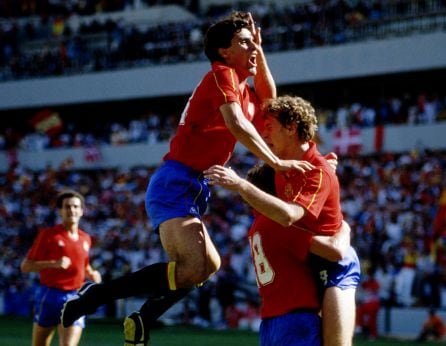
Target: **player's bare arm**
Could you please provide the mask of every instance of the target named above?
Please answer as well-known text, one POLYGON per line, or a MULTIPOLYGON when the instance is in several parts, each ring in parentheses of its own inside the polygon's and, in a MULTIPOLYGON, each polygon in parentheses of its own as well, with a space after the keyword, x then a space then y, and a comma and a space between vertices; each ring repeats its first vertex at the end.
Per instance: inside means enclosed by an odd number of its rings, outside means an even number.
POLYGON ((229 168, 218 165, 214 165, 204 172, 205 176, 211 185, 218 185, 233 191, 237 191, 244 200, 254 209, 280 224, 286 227, 290 226, 305 215, 305 209, 296 204, 288 203, 280 199, 261 190, 251 183, 244 179, 238 176, 236 172, 229 168))
POLYGON ((263 101, 269 98, 273 98, 277 97, 277 91, 275 82, 271 73, 262 47, 261 28, 255 26, 255 23, 250 13, 249 14, 250 19, 249 21, 251 25, 250 30, 253 36, 253 40, 256 48, 257 56, 256 54, 257 74, 253 77, 254 83, 254 88, 259 99, 263 101))
POLYGON ((264 161, 276 170, 281 171, 295 169, 301 172, 307 172, 315 167, 307 161, 293 160, 281 160, 274 154, 258 133, 253 124, 245 118, 239 104, 235 102, 231 102, 221 106, 220 109, 227 127, 238 141, 257 157, 264 161))
POLYGON ((48 268, 57 269, 67 269, 71 265, 71 261, 69 257, 64 256, 57 260, 44 260, 40 261, 30 260, 26 258, 22 261, 20 267, 22 272, 26 273, 33 272, 38 272, 44 269, 50 269, 48 268))
POLYGON ((96 270, 91 267, 91 265, 87 265, 86 270, 86 277, 96 283, 100 283, 102 281, 102 277, 99 271, 96 270))
POLYGON ((336 262, 343 259, 347 251, 350 246, 350 236, 351 230, 349 225, 344 220, 341 227, 338 232, 332 236, 325 236, 319 235, 313 237, 310 247, 310 252, 317 255, 330 261, 336 262))

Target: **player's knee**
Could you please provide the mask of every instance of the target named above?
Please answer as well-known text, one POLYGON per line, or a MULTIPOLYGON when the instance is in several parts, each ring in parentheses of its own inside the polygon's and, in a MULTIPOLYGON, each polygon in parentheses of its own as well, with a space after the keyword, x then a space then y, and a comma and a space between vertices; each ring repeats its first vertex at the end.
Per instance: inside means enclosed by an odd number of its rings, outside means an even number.
POLYGON ((203 282, 207 281, 210 276, 204 267, 202 270, 197 270, 194 272, 185 277, 178 283, 180 287, 193 287, 201 285, 203 282))
POLYGON ((216 255, 208 261, 208 275, 209 277, 216 273, 220 268, 221 266, 221 259, 219 255, 216 255))
POLYGON ((176 279, 178 287, 192 287, 201 284, 206 281, 219 269, 221 262, 219 256, 215 256, 211 258, 202 256, 202 258, 194 258, 194 261, 183 262, 177 263, 177 272, 176 279))
POLYGON ((200 284, 206 281, 213 275, 217 272, 220 267, 221 263, 220 257, 216 257, 211 259, 209 258, 200 266, 198 271, 196 267, 195 267, 194 274, 195 280, 194 278, 194 283, 195 285, 200 284))

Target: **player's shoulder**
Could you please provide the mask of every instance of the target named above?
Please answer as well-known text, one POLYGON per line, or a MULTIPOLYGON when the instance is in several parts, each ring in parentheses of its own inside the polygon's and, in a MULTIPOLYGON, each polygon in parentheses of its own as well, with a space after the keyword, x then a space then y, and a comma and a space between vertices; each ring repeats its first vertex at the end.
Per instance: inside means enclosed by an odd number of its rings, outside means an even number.
POLYGON ((84 230, 79 228, 78 231, 79 235, 81 238, 91 240, 91 237, 89 233, 84 230))
POLYGON ((220 87, 225 85, 229 83, 232 84, 234 79, 230 67, 226 66, 222 64, 222 65, 214 68, 214 64, 211 69, 206 73, 201 80, 194 93, 195 97, 198 94, 207 94, 215 92, 215 90, 219 90, 220 87))
POLYGON ((310 161, 315 167, 314 170, 317 172, 323 172, 321 173, 328 176, 332 176, 336 175, 336 173, 332 166, 329 163, 325 157, 317 151, 318 152, 315 152, 310 161))
POLYGON ((60 233, 60 228, 56 226, 43 226, 45 227, 41 227, 37 230, 37 234, 36 241, 38 238, 38 241, 49 241, 55 237, 60 233))
POLYGON ((212 78, 218 83, 222 83, 223 81, 227 81, 227 83, 234 84, 239 84, 239 79, 237 74, 234 68, 224 64, 220 62, 216 62, 212 64, 212 70, 210 71, 212 75, 212 78))
POLYGON ((331 186, 338 183, 338 178, 336 173, 330 165, 326 162, 321 161, 318 165, 312 162, 316 167, 304 173, 303 174, 307 183, 311 182, 314 184, 316 184, 322 188, 325 186, 331 186))

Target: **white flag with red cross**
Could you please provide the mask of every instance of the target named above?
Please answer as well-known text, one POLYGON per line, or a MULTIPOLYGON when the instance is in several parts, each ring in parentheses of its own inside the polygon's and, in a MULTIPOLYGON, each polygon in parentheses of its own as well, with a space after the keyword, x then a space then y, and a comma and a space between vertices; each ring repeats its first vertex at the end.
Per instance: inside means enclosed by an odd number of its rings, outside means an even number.
POLYGON ((357 128, 344 128, 342 129, 336 129, 333 133, 334 138, 333 139, 333 149, 337 155, 348 155, 357 154, 361 153, 362 149, 362 136, 361 129, 357 128))

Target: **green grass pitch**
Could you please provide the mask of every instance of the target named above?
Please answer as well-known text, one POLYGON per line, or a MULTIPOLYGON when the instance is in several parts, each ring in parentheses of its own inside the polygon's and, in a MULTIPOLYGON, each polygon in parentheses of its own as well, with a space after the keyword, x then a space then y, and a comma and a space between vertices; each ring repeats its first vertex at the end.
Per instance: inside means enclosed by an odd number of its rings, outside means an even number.
MULTIPOLYGON (((151 334, 152 346, 258 346, 258 335, 252 332, 244 331, 227 330, 223 331, 216 331, 208 329, 199 329, 191 327, 166 327, 154 330, 151 334)), ((80 345, 83 346, 123 346, 121 321, 116 320, 110 321, 104 321, 88 320, 87 328, 85 330, 80 345)), ((32 323, 31 319, 4 316, 0 316, 0 346, 31 346, 31 333, 32 323)), ((363 346, 367 345, 380 346, 390 346, 399 345, 403 346, 439 345, 439 343, 418 343, 406 340, 385 339, 383 338, 372 342, 368 342, 356 337, 354 344, 356 346, 363 346)), ((53 340, 52 346, 57 346, 57 334, 53 340)))

